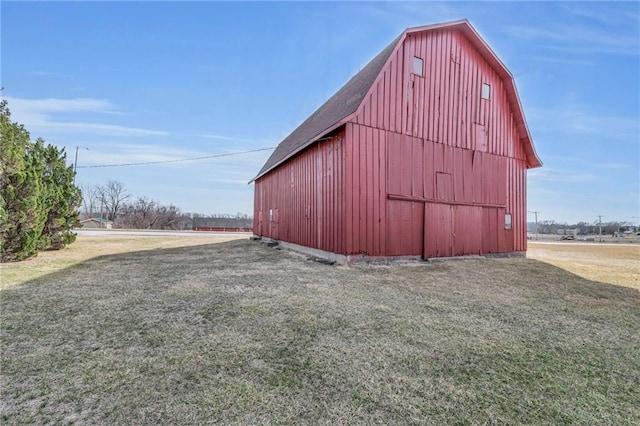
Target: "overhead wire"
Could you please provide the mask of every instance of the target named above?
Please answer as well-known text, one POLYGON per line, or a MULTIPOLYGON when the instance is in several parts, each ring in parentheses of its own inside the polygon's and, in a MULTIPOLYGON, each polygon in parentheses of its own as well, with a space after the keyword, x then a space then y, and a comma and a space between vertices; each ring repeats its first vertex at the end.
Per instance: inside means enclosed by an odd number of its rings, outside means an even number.
POLYGON ((144 165, 159 164, 180 162, 189 161, 193 161, 214 158, 225 157, 269 150, 276 148, 277 147, 267 147, 258 149, 229 153, 208 155, 206 156, 184 158, 180 159, 168 160, 163 160, 142 162, 128 163, 111 164, 93 165, 80 165, 76 168, 99 168, 114 167, 135 166, 144 165))

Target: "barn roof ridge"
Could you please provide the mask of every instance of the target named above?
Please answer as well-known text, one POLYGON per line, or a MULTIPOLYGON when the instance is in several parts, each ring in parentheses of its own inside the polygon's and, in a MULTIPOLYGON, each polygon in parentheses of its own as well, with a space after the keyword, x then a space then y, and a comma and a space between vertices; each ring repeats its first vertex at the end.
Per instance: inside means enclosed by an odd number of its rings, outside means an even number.
POLYGON ((311 115, 280 143, 257 175, 252 181, 260 177, 339 126, 344 119, 355 113, 375 80, 391 55, 399 43, 404 32, 379 53, 311 115))
POLYGON ((535 150, 512 74, 466 18, 459 20, 407 28, 378 54, 374 58, 283 140, 278 145, 252 182, 264 175, 340 126, 346 123, 361 107, 365 98, 373 88, 385 66, 394 52, 402 43, 408 34, 441 29, 457 29, 463 33, 506 83, 507 95, 515 113, 517 126, 523 130, 524 145, 530 167, 538 167, 542 164, 535 150))

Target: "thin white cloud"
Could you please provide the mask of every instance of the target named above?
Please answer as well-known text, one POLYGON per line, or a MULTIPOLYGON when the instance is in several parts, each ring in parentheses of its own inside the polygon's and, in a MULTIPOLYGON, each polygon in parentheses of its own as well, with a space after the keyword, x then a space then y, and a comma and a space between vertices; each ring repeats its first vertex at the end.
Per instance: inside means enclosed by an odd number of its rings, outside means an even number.
POLYGON ((564 64, 568 65, 589 66, 595 65, 595 62, 585 60, 575 59, 568 58, 564 56, 560 57, 542 56, 531 56, 530 59, 541 62, 554 63, 564 64))
MULTIPOLYGON (((608 5, 606 14, 602 12, 599 7, 594 8, 590 8, 591 5, 581 2, 577 4, 561 4, 560 7, 575 16, 599 22, 606 25, 613 26, 625 26, 640 21, 640 14, 637 7, 633 8, 634 2, 627 3, 631 8, 622 7, 627 5, 624 5, 618 2, 617 7, 611 7, 611 4, 608 5)), ((595 5, 598 6, 598 2, 594 2, 595 5)))
MULTIPOLYGON (((203 156, 208 154, 203 152, 194 150, 151 144, 131 144, 111 143, 109 144, 101 143, 102 146, 108 146, 109 151, 94 149, 90 149, 82 154, 82 162, 79 161, 79 167, 84 167, 100 165, 111 165, 137 163, 165 161, 174 161, 203 156)), ((175 164, 185 167, 193 167, 193 162, 178 162, 176 163, 167 163, 167 165, 175 164)))
POLYGON ((201 134, 196 136, 203 138, 235 142, 248 143, 264 142, 264 141, 233 136, 217 134, 201 134))
POLYGON ((41 122, 32 126, 35 128, 42 128, 56 130, 69 133, 88 133, 112 136, 166 136, 169 132, 140 128, 94 123, 70 122, 41 122))
POLYGON ((575 156, 571 157, 567 156, 548 155, 544 157, 547 160, 552 161, 556 164, 562 164, 563 166, 578 167, 593 167, 593 166, 606 169, 619 170, 624 170, 629 169, 633 166, 629 164, 621 162, 606 162, 600 163, 589 161, 584 158, 575 156))
MULTIPOLYGON (((528 211, 539 211, 538 221, 553 220, 560 222, 576 223, 582 221, 591 223, 597 219, 598 214, 605 214, 604 220, 629 220, 634 214, 637 208, 631 201, 633 195, 603 190, 594 190, 592 185, 529 185, 527 196, 528 211), (596 203, 593 197, 594 192, 598 194, 596 203)), ((534 215, 529 213, 528 217, 529 221, 533 221, 534 215)))
POLYGON ((546 161, 547 160, 552 160, 556 162, 563 163, 571 163, 575 164, 584 165, 588 163, 582 158, 574 156, 570 156, 556 155, 551 154, 545 156, 546 161))
POLYGON ((434 22, 454 19, 462 16, 465 9, 461 3, 441 2, 376 2, 370 3, 366 2, 362 3, 353 3, 353 7, 358 9, 358 13, 364 13, 370 16, 383 19, 388 22, 390 20, 396 21, 406 26, 407 19, 418 22, 420 22, 416 25, 423 25, 427 22, 434 22))
POLYGON ((12 111, 28 111, 34 114, 73 112, 112 112, 116 110, 114 105, 110 101, 88 98, 74 98, 70 99, 54 98, 31 99, 10 97, 5 97, 9 103, 9 106, 12 111))
POLYGON ((60 120, 59 115, 72 113, 77 114, 86 113, 118 115, 122 114, 110 101, 90 98, 73 98, 69 99, 55 98, 30 99, 10 97, 4 97, 8 102, 9 109, 11 110, 13 119, 23 124, 34 133, 43 133, 46 138, 48 132, 94 134, 113 136, 165 136, 169 133, 165 131, 111 124, 78 121, 74 120, 70 121, 60 120))
POLYGON ((555 169, 547 167, 539 168, 528 171, 528 175, 529 181, 533 184, 544 182, 551 183, 586 183, 598 181, 599 178, 597 174, 586 172, 577 172, 573 170, 563 169, 555 169))
POLYGON ((622 170, 631 168, 629 164, 621 163, 598 163, 597 166, 601 168, 611 169, 616 170, 622 170))
POLYGON ((547 107, 531 107, 527 108, 528 120, 534 128, 538 128, 561 135, 589 136, 600 141, 605 140, 614 140, 637 145, 637 139, 640 132, 640 120, 636 117, 628 116, 600 114, 589 110, 587 107, 576 101, 569 99, 563 103, 547 107))
POLYGON ((579 53, 604 53, 622 55, 631 55, 636 56, 640 54, 639 47, 639 41, 637 36, 609 29, 577 24, 570 25, 562 23, 547 27, 514 25, 505 27, 505 33, 510 37, 534 40, 540 45, 552 50, 579 53))

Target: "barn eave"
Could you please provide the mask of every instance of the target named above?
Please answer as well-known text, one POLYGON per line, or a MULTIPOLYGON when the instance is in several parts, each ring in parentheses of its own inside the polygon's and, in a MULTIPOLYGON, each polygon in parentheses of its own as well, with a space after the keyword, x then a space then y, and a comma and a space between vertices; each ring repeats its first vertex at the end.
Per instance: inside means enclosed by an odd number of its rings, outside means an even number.
POLYGON ((355 114, 350 114, 350 115, 322 131, 302 145, 292 151, 276 163, 275 163, 269 168, 262 171, 247 183, 250 184, 259 179, 289 160, 293 157, 312 146, 317 142, 321 141, 328 135, 343 126, 352 119, 355 114))

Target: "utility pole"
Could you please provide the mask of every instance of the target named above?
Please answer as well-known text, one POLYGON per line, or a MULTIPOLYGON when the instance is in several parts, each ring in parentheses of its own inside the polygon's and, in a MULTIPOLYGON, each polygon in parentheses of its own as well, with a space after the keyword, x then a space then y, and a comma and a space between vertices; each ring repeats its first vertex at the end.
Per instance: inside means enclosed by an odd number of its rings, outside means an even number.
POLYGON ((73 172, 74 170, 74 176, 73 181, 75 184, 75 179, 77 166, 78 150, 78 148, 80 147, 76 146, 75 155, 74 163, 74 167, 73 172))
MULTIPOLYGON (((73 169, 74 175, 73 181, 75 185, 75 180, 77 165, 78 158, 78 154, 79 146, 76 146, 75 154, 74 167, 73 169)), ((90 149, 86 147, 82 147, 85 148, 87 150, 89 150, 90 149)))
POLYGON ((599 233, 599 241, 602 242, 602 225, 601 221, 602 215, 598 215, 599 221, 598 219, 599 233))
POLYGON ((539 238, 538 235, 538 214, 542 212, 536 211, 531 211, 528 213, 533 213, 535 216, 535 226, 536 240, 540 239, 539 238))

